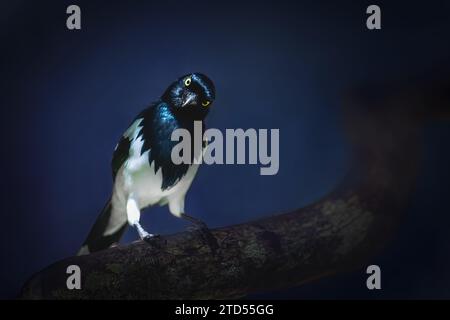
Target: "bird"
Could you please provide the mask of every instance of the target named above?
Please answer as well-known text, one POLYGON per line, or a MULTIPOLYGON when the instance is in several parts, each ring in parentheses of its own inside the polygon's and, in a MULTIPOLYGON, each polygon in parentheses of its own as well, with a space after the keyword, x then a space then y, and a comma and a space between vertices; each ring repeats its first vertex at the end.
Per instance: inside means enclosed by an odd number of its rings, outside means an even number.
MULTIPOLYGON (((171 159, 172 148, 178 143, 171 139, 172 132, 177 129, 186 129, 193 135, 194 121, 200 121, 204 130, 205 126, 204 122, 215 99, 215 87, 213 82, 205 75, 201 73, 192 73, 180 77, 168 86, 159 99, 152 103, 137 116, 121 137, 114 150, 111 163, 113 180, 112 194, 96 220, 87 237, 76 255, 84 255, 105 249, 118 242, 121 238, 128 226, 135 228, 141 240, 149 241, 160 235, 147 232, 140 223, 141 210, 156 205, 167 205, 171 214, 179 218, 185 219, 191 222, 197 230, 207 230, 206 224, 202 221, 185 213, 184 207, 185 197, 196 175, 199 166, 198 162, 175 164, 171 159)), ((199 153, 203 152, 206 145, 204 140, 200 150, 193 150, 191 158, 199 157, 199 153)))

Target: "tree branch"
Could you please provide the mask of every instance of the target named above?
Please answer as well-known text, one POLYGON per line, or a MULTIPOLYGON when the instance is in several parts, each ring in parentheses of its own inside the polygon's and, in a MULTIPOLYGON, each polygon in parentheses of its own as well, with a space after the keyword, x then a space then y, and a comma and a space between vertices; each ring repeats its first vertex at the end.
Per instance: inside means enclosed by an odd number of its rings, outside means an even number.
POLYGON ((285 214, 281 214, 251 222, 211 230, 219 247, 215 249, 209 246, 197 233, 185 232, 163 237, 153 244, 138 242, 85 256, 67 258, 50 266, 32 277, 22 289, 21 299, 165 299, 214 299, 237 298, 252 292, 297 286, 311 280, 360 266, 380 250, 392 233, 407 202, 407 197, 414 185, 419 155, 420 129, 425 118, 449 115, 449 81, 434 84, 403 87, 396 86, 381 98, 372 99, 369 91, 362 89, 349 94, 345 100, 345 123, 349 138, 353 145, 354 165, 347 177, 334 192, 312 205, 285 214), (67 290, 66 285, 66 267, 72 264, 79 265, 82 271, 82 290, 67 290))

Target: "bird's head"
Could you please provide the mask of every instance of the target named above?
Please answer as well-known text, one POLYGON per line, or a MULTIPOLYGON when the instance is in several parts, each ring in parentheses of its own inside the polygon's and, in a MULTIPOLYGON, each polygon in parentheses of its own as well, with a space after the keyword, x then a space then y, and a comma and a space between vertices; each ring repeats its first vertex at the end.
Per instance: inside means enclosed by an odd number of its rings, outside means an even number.
POLYGON ((215 98, 215 88, 213 82, 206 76, 200 73, 193 73, 181 77, 169 86, 163 95, 162 100, 172 106, 180 110, 193 111, 206 115, 215 98))

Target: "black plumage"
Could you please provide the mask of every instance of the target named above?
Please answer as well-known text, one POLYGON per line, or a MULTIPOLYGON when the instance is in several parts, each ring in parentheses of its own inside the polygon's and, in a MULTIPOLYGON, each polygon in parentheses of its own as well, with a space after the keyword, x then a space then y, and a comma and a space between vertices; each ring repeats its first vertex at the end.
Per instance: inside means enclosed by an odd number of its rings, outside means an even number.
POLYGON ((198 221, 184 213, 184 196, 196 172, 194 171, 184 188, 180 188, 181 195, 170 195, 166 192, 183 180, 192 165, 194 158, 198 154, 194 148, 194 121, 201 121, 203 133, 204 129, 204 120, 209 111, 209 107, 215 98, 215 87, 211 80, 202 74, 196 73, 181 77, 169 86, 160 99, 153 103, 136 117, 129 128, 119 141, 114 151, 111 163, 114 185, 112 198, 105 206, 93 227, 79 253, 85 253, 100 250, 119 240, 125 229, 127 218, 129 223, 136 227, 141 238, 150 236, 139 223, 139 213, 134 212, 150 205, 168 203, 171 213, 179 217, 183 217, 193 222, 198 221), (173 147, 180 141, 172 141, 171 137, 174 130, 182 128, 188 130, 191 135, 191 163, 174 164, 171 157, 173 147), (162 179, 157 191, 152 184, 147 184, 153 190, 146 190, 146 184, 141 178, 158 180, 156 173, 160 170, 162 179), (131 160, 138 161, 139 169, 131 168, 126 164, 131 160), (142 167, 140 160, 144 155, 148 155, 148 167, 142 167), (131 180, 128 184, 117 178, 120 173, 125 180, 131 180), (131 222, 128 210, 132 210, 131 215, 133 219, 137 215, 137 221, 131 222), (139 146, 138 155, 134 154, 139 146), (143 170, 147 173, 137 173, 143 170))

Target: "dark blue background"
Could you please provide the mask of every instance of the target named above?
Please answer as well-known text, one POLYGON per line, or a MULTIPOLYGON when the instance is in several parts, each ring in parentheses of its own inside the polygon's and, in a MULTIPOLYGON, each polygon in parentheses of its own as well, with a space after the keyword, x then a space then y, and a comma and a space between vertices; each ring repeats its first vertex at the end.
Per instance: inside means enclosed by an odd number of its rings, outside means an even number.
MULTIPOLYGON (((381 3, 383 30, 369 32, 365 26, 367 2, 274 2, 132 1, 5 1, 1 3, 2 101, 2 207, 0 297, 14 297, 25 280, 33 273, 53 262, 76 252, 108 196, 112 185, 110 163, 112 151, 119 137, 136 114, 159 96, 171 81, 183 74, 196 71, 208 74, 216 84, 217 96, 208 120, 208 127, 227 128, 280 128, 280 170, 277 176, 259 176, 259 166, 203 166, 187 196, 186 210, 214 227, 241 222, 309 204, 331 191, 349 167, 348 147, 341 126, 340 100, 342 91, 370 80, 382 80, 401 75, 414 75, 433 67, 447 63, 449 55, 450 5, 445 1, 381 3), (66 30, 66 7, 74 2, 82 9, 82 31, 66 30)), ((381 265, 383 290, 371 293, 366 289, 364 269, 294 289, 251 296, 269 298, 450 298, 450 252, 448 188, 450 155, 448 150, 450 129, 444 122, 427 128, 425 134, 426 146, 418 186, 402 225, 391 246, 372 262, 381 265)), ((143 223, 149 231, 164 234, 181 230, 187 225, 168 214, 167 207, 149 209, 143 217, 143 223)), ((132 230, 125 235, 125 242, 134 241, 138 236, 132 230)))

